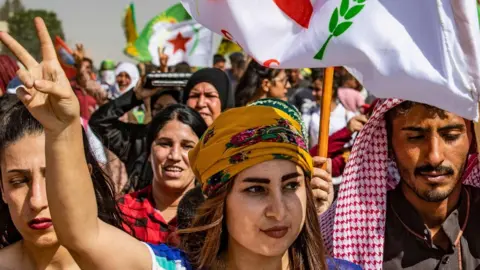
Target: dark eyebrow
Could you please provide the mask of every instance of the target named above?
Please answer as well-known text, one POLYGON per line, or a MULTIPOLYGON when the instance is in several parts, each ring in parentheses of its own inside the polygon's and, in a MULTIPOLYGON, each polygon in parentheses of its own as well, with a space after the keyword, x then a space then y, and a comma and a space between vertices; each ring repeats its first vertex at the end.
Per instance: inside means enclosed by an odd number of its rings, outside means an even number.
MULTIPOLYGON (((31 171, 27 169, 10 169, 12 170, 8 170, 7 173, 18 173, 30 175, 31 173, 31 171)), ((40 169, 43 175, 44 174, 45 174, 46 169, 45 167, 41 167, 40 169)))
POLYGON ((204 93, 209 94, 218 94, 218 91, 214 89, 206 89, 204 92, 204 93))
POLYGON ((266 178, 262 178, 248 177, 243 180, 243 182, 254 183, 269 184, 270 182, 270 180, 266 178))
POLYGON ((8 170, 7 173, 17 173, 26 174, 30 174, 30 170, 22 169, 11 169, 13 170, 8 170))
POLYGON ((188 143, 195 144, 197 143, 191 140, 185 140, 187 139, 183 140, 182 139, 182 143, 188 143))
POLYGON ((282 182, 301 176, 302 175, 298 172, 293 172, 295 173, 292 173, 282 176, 281 181, 282 179, 282 182))
MULTIPOLYGON (((465 125, 463 124, 452 124, 444 126, 440 128, 438 128, 438 130, 439 132, 446 131, 454 129, 464 130, 465 129, 465 125)), ((425 128, 412 126, 408 126, 401 129, 401 130, 406 131, 422 132, 426 132, 431 131, 431 128, 425 128)))
MULTIPOLYGON (((268 184, 270 183, 270 179, 264 178, 248 177, 243 180, 243 182, 253 183, 268 184)), ((301 174, 297 172, 293 172, 295 173, 290 173, 286 175, 282 176, 281 181, 283 182, 301 176, 301 174)))
POLYGON ((462 132, 466 128, 464 124, 451 124, 446 126, 445 126, 438 129, 438 131, 445 131, 457 129, 458 130, 462 130, 462 132))
POLYGON ((407 126, 409 127, 405 127, 400 130, 405 131, 423 132, 426 132, 431 130, 430 128, 426 128, 411 126, 407 126))

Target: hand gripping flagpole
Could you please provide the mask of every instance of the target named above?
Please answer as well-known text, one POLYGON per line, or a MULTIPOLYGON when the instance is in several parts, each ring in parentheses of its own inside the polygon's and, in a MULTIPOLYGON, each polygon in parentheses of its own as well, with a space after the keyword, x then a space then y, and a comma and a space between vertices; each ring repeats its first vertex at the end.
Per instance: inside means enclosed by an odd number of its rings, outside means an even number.
MULTIPOLYGON (((328 154, 328 148, 329 128, 331 109, 332 95, 333 89, 334 67, 329 67, 325 69, 324 78, 324 83, 322 93, 321 113, 319 133, 318 142, 318 156, 327 158, 328 154)), ((327 163, 324 163, 323 169, 327 169, 327 163)))

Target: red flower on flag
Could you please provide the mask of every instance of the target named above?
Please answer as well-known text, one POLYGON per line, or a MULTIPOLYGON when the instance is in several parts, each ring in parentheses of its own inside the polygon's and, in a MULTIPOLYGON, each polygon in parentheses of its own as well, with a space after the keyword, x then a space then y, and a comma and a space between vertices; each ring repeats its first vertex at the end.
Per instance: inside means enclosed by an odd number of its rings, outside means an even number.
POLYGON ((308 29, 310 20, 313 12, 313 7, 310 0, 274 0, 275 4, 289 17, 295 21, 298 24, 304 28, 308 29))
POLYGON ((179 32, 175 38, 167 41, 170 43, 174 46, 173 53, 175 54, 178 50, 182 50, 185 52, 187 51, 186 46, 186 45, 191 39, 191 37, 183 37, 182 33, 179 32))
POLYGON ((270 68, 272 67, 276 67, 280 66, 280 62, 278 60, 274 59, 270 59, 266 61, 263 64, 263 66, 270 68))

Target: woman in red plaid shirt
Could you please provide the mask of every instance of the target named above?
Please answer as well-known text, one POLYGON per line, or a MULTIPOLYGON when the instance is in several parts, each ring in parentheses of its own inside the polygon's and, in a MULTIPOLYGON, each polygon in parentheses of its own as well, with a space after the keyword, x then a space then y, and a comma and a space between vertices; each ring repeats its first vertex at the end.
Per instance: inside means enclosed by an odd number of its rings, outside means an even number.
POLYGON ((195 178, 188 159, 188 153, 197 143, 207 128, 206 124, 200 114, 185 105, 176 104, 168 107, 154 117, 147 135, 148 154, 154 176, 151 185, 142 190, 126 195, 120 199, 118 204, 123 214, 125 222, 124 229, 139 240, 153 244, 165 243, 176 246, 178 243, 176 235, 177 221, 176 216, 178 203, 182 198, 184 194, 195 186, 195 178))

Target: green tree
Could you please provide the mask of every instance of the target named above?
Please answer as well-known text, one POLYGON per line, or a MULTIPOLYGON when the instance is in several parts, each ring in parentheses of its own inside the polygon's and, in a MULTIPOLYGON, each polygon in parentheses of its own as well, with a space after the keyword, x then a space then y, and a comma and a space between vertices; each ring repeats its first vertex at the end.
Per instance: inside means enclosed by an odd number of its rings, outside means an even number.
POLYGON ((11 10, 11 4, 10 0, 6 0, 4 4, 0 9, 0 21, 5 21, 9 18, 11 10))
POLYGON ((14 13, 16 13, 24 11, 25 9, 21 1, 22 0, 13 0, 11 4, 11 11, 14 13))
POLYGON ((49 30, 52 40, 57 36, 58 36, 65 40, 61 21, 57 17, 56 13, 44 10, 24 10, 16 13, 7 20, 9 27, 9 34, 13 37, 34 57, 38 60, 41 59, 41 52, 38 38, 36 38, 36 31, 33 25, 33 21, 35 17, 41 17, 45 22, 49 30))

